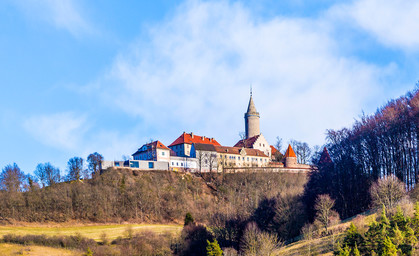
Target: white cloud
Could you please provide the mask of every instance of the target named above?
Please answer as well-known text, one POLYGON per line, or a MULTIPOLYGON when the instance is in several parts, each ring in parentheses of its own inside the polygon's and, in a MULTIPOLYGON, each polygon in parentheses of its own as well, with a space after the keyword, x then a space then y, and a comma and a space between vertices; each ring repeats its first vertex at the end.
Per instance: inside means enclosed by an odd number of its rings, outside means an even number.
POLYGON ((348 4, 336 5, 331 11, 332 15, 341 19, 346 19, 346 22, 357 25, 371 34, 380 42, 388 46, 396 47, 405 50, 411 50, 415 51, 419 50, 419 2, 415 0, 361 0, 348 4))
POLYGON ((70 150, 78 148, 83 144, 83 136, 88 129, 87 118, 86 116, 81 116, 68 112, 60 113, 48 115, 41 115, 33 116, 24 121, 24 127, 28 133, 29 133, 36 139, 44 144, 63 150, 70 150))
POLYGON ((80 7, 75 0, 19 0, 11 2, 14 3, 29 16, 44 20, 53 24, 57 28, 66 30, 75 36, 79 36, 83 34, 89 34, 95 31, 92 26, 83 15, 80 7))
POLYGON ((143 126, 153 129, 151 136, 164 137, 171 133, 173 141, 182 131, 192 131, 219 139, 222 144, 231 145, 238 139, 238 132, 244 130, 243 114, 247 107, 250 84, 253 84, 256 107, 261 114, 261 129, 272 144, 276 136, 306 140, 313 144, 322 144, 325 130, 349 125, 361 111, 363 103, 378 95, 380 80, 393 70, 345 57, 339 53, 338 41, 329 33, 331 25, 328 20, 281 17, 266 21, 258 19, 255 14, 238 3, 189 1, 180 6, 174 16, 162 23, 150 28, 150 38, 142 38, 126 53, 117 57, 109 73, 97 80, 93 85, 105 104, 113 104, 125 112, 141 118, 143 126))

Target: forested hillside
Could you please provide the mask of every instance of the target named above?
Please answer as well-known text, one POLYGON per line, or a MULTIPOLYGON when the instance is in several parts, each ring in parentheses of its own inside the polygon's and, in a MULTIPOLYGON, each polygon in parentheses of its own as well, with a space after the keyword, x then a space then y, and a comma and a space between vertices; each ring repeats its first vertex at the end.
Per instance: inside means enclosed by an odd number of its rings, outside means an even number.
POLYGON ((406 184, 407 190, 412 189, 419 180, 419 142, 419 88, 393 101, 378 109, 374 115, 364 116, 351 127, 340 130, 328 130, 327 135, 327 143, 326 147, 330 155, 329 161, 325 157, 322 162, 318 160, 318 170, 313 173, 307 185, 304 196, 310 218, 314 216, 314 208, 315 198, 321 194, 329 194, 336 202, 335 208, 343 218, 349 217, 366 210, 372 205, 369 191, 371 183, 382 177, 393 175, 406 184))
POLYGON ((294 197, 302 193, 306 178, 306 174, 268 173, 246 173, 210 175, 202 177, 184 173, 166 172, 145 172, 122 169, 109 169, 102 174, 88 180, 64 182, 41 188, 34 186, 29 188, 24 192, 1 190, 0 195, 0 219, 5 220, 15 220, 33 222, 42 222, 47 221, 62 222, 72 220, 76 220, 96 222, 117 222, 124 221, 147 222, 182 222, 186 212, 191 212, 197 221, 208 223, 213 215, 237 215, 246 218, 253 214, 261 201, 273 198, 280 195, 294 197))

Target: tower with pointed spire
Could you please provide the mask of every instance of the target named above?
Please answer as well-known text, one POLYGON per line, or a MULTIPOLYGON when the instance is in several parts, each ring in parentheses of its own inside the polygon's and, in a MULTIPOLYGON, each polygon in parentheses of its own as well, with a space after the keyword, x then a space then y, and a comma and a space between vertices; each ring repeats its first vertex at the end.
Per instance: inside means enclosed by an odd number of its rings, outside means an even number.
POLYGON ((298 165, 297 161, 297 157, 293 149, 290 144, 289 145, 284 156, 284 163, 285 167, 290 168, 297 167, 298 165))
POLYGON ((260 116, 256 109, 252 96, 252 88, 250 91, 250 98, 247 111, 244 115, 245 121, 245 129, 246 139, 248 139, 257 135, 260 135, 260 116))

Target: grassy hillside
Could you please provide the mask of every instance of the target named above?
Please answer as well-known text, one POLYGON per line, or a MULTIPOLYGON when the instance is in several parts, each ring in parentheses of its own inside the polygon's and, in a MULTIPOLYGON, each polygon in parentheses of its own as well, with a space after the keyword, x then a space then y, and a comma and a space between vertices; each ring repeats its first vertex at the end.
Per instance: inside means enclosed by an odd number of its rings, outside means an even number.
POLYGON ((344 231, 349 225, 349 223, 343 223, 331 227, 332 234, 327 236, 317 238, 307 239, 303 239, 299 241, 289 244, 283 247, 278 253, 278 255, 285 256, 313 255, 333 255, 333 251, 335 248, 336 242, 340 240, 344 237, 344 231))
MULTIPOLYGON (((350 225, 354 224, 358 233, 365 239, 367 236, 369 228, 383 221, 382 208, 376 208, 362 214, 355 216, 329 228, 328 236, 320 233, 322 233, 321 229, 313 232, 310 236, 303 237, 298 241, 285 246, 279 250, 278 255, 288 256, 307 255, 333 255, 333 251, 338 249, 337 248, 339 242, 343 249, 345 236, 347 236, 350 225)), ((391 240, 395 241, 393 228, 396 223, 401 221, 403 223, 410 222, 415 233, 414 234, 417 238, 419 230, 419 208, 414 209, 413 202, 405 201, 395 207, 386 210, 387 226, 386 230, 391 240)), ((419 255, 418 248, 419 245, 415 239, 413 255, 419 255)), ((400 250, 398 255, 405 255, 400 250)), ((374 242, 379 243, 377 236, 374 242)), ((367 253, 361 251, 361 255, 367 253)), ((363 246, 359 245, 360 251, 363 246)))
POLYGON ((128 229, 130 229, 134 232, 151 231, 158 234, 163 233, 172 233, 175 235, 179 235, 182 229, 182 225, 178 225, 140 224, 125 224, 123 225, 91 225, 83 226, 79 225, 67 226, 56 226, 52 227, 46 226, 0 226, 0 239, 4 234, 27 235, 29 234, 34 235, 61 236, 67 236, 80 234, 81 236, 99 241, 101 241, 101 235, 106 234, 108 239, 114 240, 118 237, 125 236, 128 229))

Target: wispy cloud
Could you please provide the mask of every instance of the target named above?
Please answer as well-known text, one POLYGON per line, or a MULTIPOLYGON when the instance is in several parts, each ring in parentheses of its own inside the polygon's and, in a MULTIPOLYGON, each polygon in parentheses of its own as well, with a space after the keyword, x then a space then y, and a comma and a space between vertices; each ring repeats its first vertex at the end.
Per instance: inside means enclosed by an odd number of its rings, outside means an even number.
POLYGON ((339 128, 352 122, 354 117, 360 113, 363 103, 378 95, 382 78, 394 72, 392 66, 382 67, 340 54, 339 41, 330 33, 333 23, 323 19, 279 17, 269 20, 261 20, 250 10, 238 3, 189 1, 179 7, 175 15, 164 22, 150 28, 149 39, 140 38, 128 52, 117 57, 109 73, 94 82, 95 90, 106 104, 112 104, 125 112, 141 118, 144 126, 153 127, 153 136, 161 136, 171 132, 177 134, 183 131, 195 131, 210 136, 215 136, 224 144, 233 144, 238 138, 238 132, 243 130, 243 114, 247 105, 250 84, 253 84, 256 105, 261 114, 262 131, 271 141, 277 136, 306 140, 312 143, 322 143, 325 130, 329 128, 339 128))
POLYGON ((57 28, 66 30, 75 36, 78 37, 82 35, 94 33, 95 31, 92 25, 84 15, 80 5, 76 0, 19 0, 11 2, 16 4, 20 9, 24 11, 26 15, 39 19, 47 21, 57 28))
POLYGON ((359 27, 369 33, 380 42, 386 45, 407 51, 419 51, 419 2, 415 0, 359 0, 349 4, 336 5, 331 11, 337 18, 344 19, 351 24, 359 27))
POLYGON ((64 150, 73 150, 77 148, 80 149, 80 145, 84 145, 83 139, 85 133, 88 129, 87 117, 83 115, 82 116, 69 112, 59 113, 47 115, 39 115, 33 116, 24 121, 23 125, 27 132, 43 144, 64 150))

